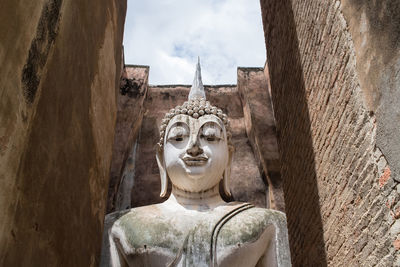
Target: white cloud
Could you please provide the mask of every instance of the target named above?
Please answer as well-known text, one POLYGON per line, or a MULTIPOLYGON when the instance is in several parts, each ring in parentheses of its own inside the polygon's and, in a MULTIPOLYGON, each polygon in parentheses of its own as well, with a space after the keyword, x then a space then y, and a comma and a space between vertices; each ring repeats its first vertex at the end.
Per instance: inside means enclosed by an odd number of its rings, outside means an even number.
POLYGON ((150 66, 150 84, 174 84, 178 83, 191 84, 193 78, 197 56, 201 57, 203 82, 207 84, 213 84, 236 83, 236 66, 263 67, 266 53, 262 27, 260 5, 258 0, 167 0, 160 1, 152 0, 141 1, 137 0, 128 0, 128 8, 126 20, 124 38, 125 60, 126 64, 141 64, 150 66))

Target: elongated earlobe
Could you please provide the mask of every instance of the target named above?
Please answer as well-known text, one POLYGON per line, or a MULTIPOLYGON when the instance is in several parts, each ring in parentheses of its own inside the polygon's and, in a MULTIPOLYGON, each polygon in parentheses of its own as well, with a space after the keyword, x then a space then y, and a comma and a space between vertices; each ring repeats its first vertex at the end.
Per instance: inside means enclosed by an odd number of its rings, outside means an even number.
POLYGON ((227 197, 231 197, 230 186, 229 182, 230 176, 230 169, 229 167, 229 171, 227 167, 227 169, 225 169, 223 176, 223 188, 224 192, 227 197))
POLYGON ((227 197, 231 197, 230 184, 230 179, 232 160, 234 148, 230 146, 229 151, 229 156, 227 166, 224 171, 223 176, 223 188, 224 192, 227 197))
POLYGON ((163 150, 160 148, 157 149, 156 158, 160 174, 161 187, 160 196, 161 197, 165 197, 166 193, 167 195, 168 182, 168 178, 163 154, 163 150))

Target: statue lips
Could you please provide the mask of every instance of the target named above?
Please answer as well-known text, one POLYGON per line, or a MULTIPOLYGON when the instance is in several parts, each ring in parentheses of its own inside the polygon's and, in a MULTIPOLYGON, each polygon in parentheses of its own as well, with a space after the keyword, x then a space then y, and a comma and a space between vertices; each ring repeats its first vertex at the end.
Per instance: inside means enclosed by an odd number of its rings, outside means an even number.
POLYGON ((183 159, 184 163, 188 166, 201 166, 206 164, 208 160, 208 157, 204 156, 198 156, 194 157, 188 156, 184 156, 183 159))

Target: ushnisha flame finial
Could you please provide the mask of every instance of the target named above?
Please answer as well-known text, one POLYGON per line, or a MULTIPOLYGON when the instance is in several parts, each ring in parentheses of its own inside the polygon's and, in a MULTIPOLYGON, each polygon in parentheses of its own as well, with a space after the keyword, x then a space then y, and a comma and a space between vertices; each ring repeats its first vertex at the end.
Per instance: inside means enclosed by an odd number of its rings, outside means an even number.
POLYGON ((200 59, 198 56, 198 62, 196 68, 195 76, 193 82, 188 98, 188 100, 192 100, 201 98, 206 99, 204 88, 202 81, 201 72, 200 59))
POLYGON ((158 143, 159 148, 162 149, 165 135, 165 131, 170 120, 175 116, 181 114, 187 115, 192 117, 196 119, 204 115, 214 115, 220 118, 224 124, 226 129, 227 134, 228 144, 231 145, 231 137, 229 121, 227 115, 223 113, 221 109, 211 105, 209 101, 206 101, 205 93, 201 78, 201 74, 200 59, 198 58, 194 81, 189 93, 188 100, 181 105, 183 106, 177 106, 165 114, 164 118, 161 123, 160 130, 160 139, 158 143))

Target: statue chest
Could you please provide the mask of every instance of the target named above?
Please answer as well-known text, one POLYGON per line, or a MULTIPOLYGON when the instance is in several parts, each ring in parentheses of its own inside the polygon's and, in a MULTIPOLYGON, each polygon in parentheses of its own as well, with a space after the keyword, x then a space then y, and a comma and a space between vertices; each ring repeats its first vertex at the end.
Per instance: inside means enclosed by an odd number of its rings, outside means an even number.
POLYGON ((174 214, 177 216, 167 216, 160 214, 153 216, 144 216, 136 215, 132 217, 121 218, 119 224, 123 233, 124 238, 130 249, 123 251, 130 266, 212 266, 211 262, 218 262, 218 266, 254 266, 257 262, 257 257, 261 257, 270 235, 264 238, 268 225, 256 211, 248 210, 235 215, 225 221, 221 220, 226 213, 205 212, 197 216, 189 216, 185 214, 174 214), (245 261, 244 265, 236 265, 241 261, 245 261), (254 247, 252 251, 249 255, 249 247, 254 247), (255 264, 249 264, 254 260, 255 264), (253 255, 255 250, 257 255, 253 255))

